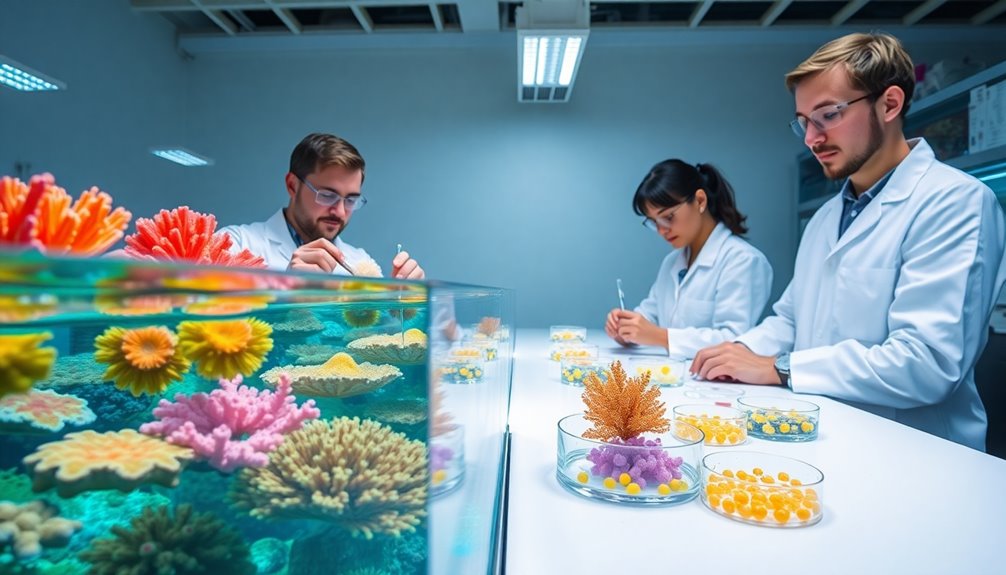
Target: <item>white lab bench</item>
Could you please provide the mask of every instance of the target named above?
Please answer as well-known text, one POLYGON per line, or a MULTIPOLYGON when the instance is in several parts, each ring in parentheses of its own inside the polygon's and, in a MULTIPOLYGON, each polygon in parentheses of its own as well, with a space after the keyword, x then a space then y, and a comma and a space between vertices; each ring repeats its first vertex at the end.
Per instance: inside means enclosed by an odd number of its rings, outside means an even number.
MULTIPOLYGON (((512 436, 505 572, 516 575, 559 574, 574 575, 648 573, 760 573, 997 574, 1006 572, 1006 559, 1002 547, 1006 530, 1006 462, 821 396, 797 395, 821 406, 818 440, 793 444, 750 439, 744 446, 706 449, 744 449, 779 454, 808 462, 824 472, 822 521, 810 527, 791 529, 760 527, 729 520, 706 508, 698 497, 685 504, 666 507, 635 507, 590 500, 566 491, 556 480, 557 422, 563 416, 583 411, 582 389, 559 383, 559 365, 548 360, 548 330, 518 330, 509 421, 512 436)), ((625 357, 646 354, 641 350, 621 350, 601 332, 590 332, 587 342, 601 345, 601 356, 625 357)), ((698 402, 685 396, 687 387, 663 389, 668 417, 674 405, 698 402)), ((795 395, 774 386, 741 386, 748 395, 795 395)))

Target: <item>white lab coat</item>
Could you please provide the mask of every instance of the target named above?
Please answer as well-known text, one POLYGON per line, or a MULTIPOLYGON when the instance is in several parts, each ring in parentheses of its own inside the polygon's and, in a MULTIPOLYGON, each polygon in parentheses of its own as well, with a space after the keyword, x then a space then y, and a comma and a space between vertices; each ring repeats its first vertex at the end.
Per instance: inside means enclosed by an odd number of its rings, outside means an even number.
POLYGON ((769 300, 773 277, 772 268, 764 254, 733 233, 723 223, 718 223, 682 281, 677 280, 679 272, 687 267, 688 249, 676 250, 664 258, 649 295, 634 309, 654 324, 667 328, 669 356, 682 359, 692 358, 699 349, 733 339, 756 324, 769 300))
POLYGON ((1004 215, 992 191, 976 179, 936 160, 931 148, 922 138, 908 142, 912 149, 881 192, 838 239, 843 200, 838 194, 818 210, 808 225, 799 246, 793 279, 774 307, 774 315, 738 339, 757 354, 773 356, 791 350, 791 385, 795 392, 828 395, 911 426, 983 451, 987 419, 974 382, 974 366, 986 342, 990 313, 1006 278, 1004 215))
MULTIPOLYGON (((247 249, 254 254, 264 258, 269 269, 278 270, 286 270, 296 246, 288 229, 282 208, 266 221, 248 224, 227 226, 218 231, 229 234, 233 241, 232 251, 247 249)), ((347 264, 354 269, 361 263, 367 261, 377 264, 363 249, 352 246, 337 237, 334 244, 344 255, 347 264)), ((332 273, 338 275, 349 275, 341 266, 336 266, 332 273)))

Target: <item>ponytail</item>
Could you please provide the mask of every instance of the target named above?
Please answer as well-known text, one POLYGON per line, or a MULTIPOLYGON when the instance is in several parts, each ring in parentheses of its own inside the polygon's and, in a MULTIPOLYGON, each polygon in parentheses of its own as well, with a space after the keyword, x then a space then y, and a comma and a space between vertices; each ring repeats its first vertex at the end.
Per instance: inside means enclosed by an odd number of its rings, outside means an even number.
POLYGON ((733 188, 716 168, 709 164, 696 164, 696 169, 705 183, 704 189, 707 194, 710 212, 715 221, 721 222, 734 234, 740 236, 746 234, 748 230, 744 223, 747 218, 737 210, 734 195, 733 188))
POLYGON ((719 171, 709 164, 690 165, 678 159, 670 159, 661 162, 654 166, 639 185, 633 199, 633 209, 639 215, 645 215, 647 206, 666 208, 693 201, 695 192, 700 188, 706 191, 710 213, 714 221, 721 222, 736 235, 743 235, 748 231, 744 223, 746 217, 739 212, 735 203, 733 189, 719 171))

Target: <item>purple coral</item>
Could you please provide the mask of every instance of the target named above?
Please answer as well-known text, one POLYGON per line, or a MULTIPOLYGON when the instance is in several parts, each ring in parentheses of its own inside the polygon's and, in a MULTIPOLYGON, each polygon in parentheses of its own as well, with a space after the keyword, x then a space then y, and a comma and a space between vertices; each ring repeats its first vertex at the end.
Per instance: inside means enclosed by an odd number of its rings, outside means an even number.
POLYGON ((674 479, 681 479, 682 474, 680 469, 683 461, 683 457, 672 457, 662 448, 660 439, 647 440, 640 436, 626 440, 616 438, 603 447, 592 449, 586 459, 594 464, 591 471, 595 476, 612 477, 617 479, 622 473, 627 473, 636 484, 644 489, 649 482, 666 483, 674 479))
POLYGON ((446 468, 448 463, 454 458, 454 451, 447 447, 435 444, 431 444, 430 449, 430 464, 431 472, 435 472, 446 468))
POLYGON ((209 393, 198 393, 188 396, 177 394, 173 403, 163 398, 153 412, 158 421, 143 424, 140 428, 141 432, 166 438, 170 443, 189 447, 216 469, 228 473, 241 466, 262 467, 268 464, 268 453, 282 443, 285 434, 300 429, 304 421, 320 417, 320 411, 311 399, 298 407, 291 392, 290 378, 283 374, 275 392, 263 391, 247 386, 241 386, 242 378, 239 374, 232 380, 220 379, 219 388, 209 393))

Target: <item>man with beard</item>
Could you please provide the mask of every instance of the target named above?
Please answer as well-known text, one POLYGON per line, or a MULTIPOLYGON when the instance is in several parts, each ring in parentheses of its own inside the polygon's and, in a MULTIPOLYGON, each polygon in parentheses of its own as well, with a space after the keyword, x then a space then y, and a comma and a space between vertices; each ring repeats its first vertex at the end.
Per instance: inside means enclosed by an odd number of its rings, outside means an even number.
MULTIPOLYGON (((306 271, 340 274, 351 274, 358 269, 364 275, 380 275, 380 266, 362 249, 350 245, 338 237, 348 224, 354 212, 365 205, 366 199, 360 194, 365 174, 365 162, 356 147, 335 135, 314 133, 307 136, 296 146, 291 156, 289 172, 285 175, 285 187, 290 199, 287 207, 279 210, 267 221, 221 228, 233 238, 234 250, 249 249, 253 254, 263 257, 270 269, 306 271)), ((414 280, 423 279, 425 275, 419 264, 404 251, 397 254, 391 263, 391 277, 414 280)))
POLYGON ((786 76, 787 86, 795 95, 796 115, 792 128, 812 151, 829 178, 845 181, 841 192, 820 208, 808 225, 799 246, 793 279, 773 309, 774 314, 735 340, 698 351, 691 371, 704 379, 790 386, 795 392, 827 395, 977 450, 984 450, 986 415, 974 382, 974 366, 987 341, 989 316, 1006 278, 1004 216, 992 190, 974 178, 938 161, 924 139, 906 141, 902 129, 914 89, 913 63, 896 38, 883 34, 853 34, 829 42, 786 76))

